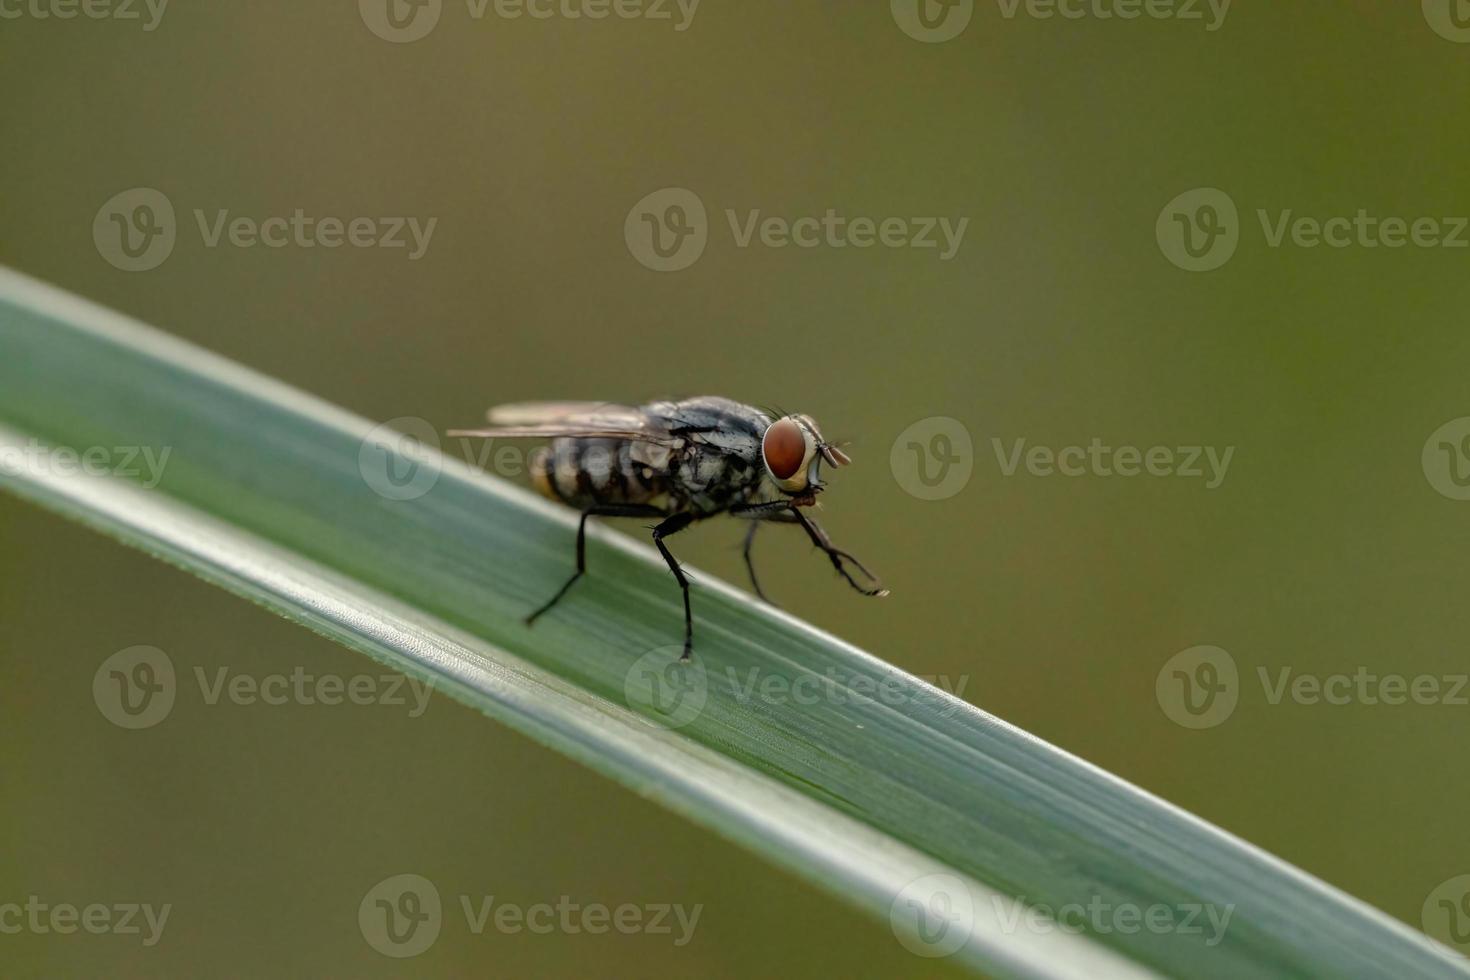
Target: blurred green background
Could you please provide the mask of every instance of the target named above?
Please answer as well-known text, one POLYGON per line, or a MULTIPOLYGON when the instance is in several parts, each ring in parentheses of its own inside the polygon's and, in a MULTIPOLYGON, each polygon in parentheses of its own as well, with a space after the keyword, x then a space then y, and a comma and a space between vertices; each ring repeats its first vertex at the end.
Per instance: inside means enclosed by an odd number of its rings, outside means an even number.
MULTIPOLYGON (((1256 216, 1466 216, 1470 46, 1437 35, 1418 4, 1339 0, 1235 6, 1213 32, 1204 21, 1039 18, 985 1, 951 41, 921 44, 884 3, 706 1, 669 19, 509 18, 447 0, 424 38, 395 44, 370 30, 375 1, 170 4, 160 21, 39 17, 30 5, 0 23, 0 260, 377 419, 420 416, 441 429, 475 423, 490 403, 537 398, 640 399, 711 392, 812 413, 855 457, 824 497, 827 527, 895 590, 883 603, 856 598, 796 534, 769 531, 759 544, 766 589, 787 608, 917 674, 946 676, 972 702, 1163 796, 1414 925, 1435 886, 1470 869, 1459 758, 1470 706, 1271 703, 1256 673, 1446 675, 1467 671, 1463 615, 1470 504, 1437 493, 1420 461, 1431 432, 1470 412, 1467 249, 1270 246, 1256 216), (946 262, 932 249, 737 246, 726 213, 969 218, 960 250, 946 262), (1226 480, 1003 475, 991 442, 1085 446, 1095 436, 1111 446, 1235 446, 1226 480), (261 218, 306 215, 437 218, 429 249, 205 247, 193 212, 261 218), (1154 228, 1165 203, 1196 186, 1221 188, 1240 210, 1238 250, 1215 272, 1184 272, 1165 257, 1154 228), (176 248, 151 272, 120 272, 98 253, 92 221, 111 196, 133 187, 158 188, 178 212, 176 248), (1154 681, 1171 655, 1202 643, 1225 648, 1239 667, 1238 707, 1217 727, 1187 731, 1161 711, 1154 681), (708 211, 708 246, 690 267, 662 274, 639 264, 623 234, 630 208, 666 186, 692 190, 708 211), (889 448, 916 421, 957 418, 974 441, 971 481, 945 500, 919 500, 889 448)), ((1 901, 173 903, 160 944, 119 936, 0 935, 7 976, 79 975, 948 976, 954 967, 911 958, 885 927, 470 711, 436 697, 421 718, 391 706, 206 705, 192 672, 378 674, 373 664, 175 571, 9 498, 0 498, 1 901), (384 959, 357 932, 357 902, 378 880, 403 871, 428 876, 445 896, 493 894, 502 901, 703 904, 693 942, 677 948, 667 935, 472 935, 460 923, 416 960, 384 959), (184 681, 172 715, 153 729, 125 732, 102 718, 91 698, 92 674, 111 653, 140 643, 167 650, 184 681)), ((698 569, 743 583, 738 525, 713 522, 682 538, 676 551, 698 569)))

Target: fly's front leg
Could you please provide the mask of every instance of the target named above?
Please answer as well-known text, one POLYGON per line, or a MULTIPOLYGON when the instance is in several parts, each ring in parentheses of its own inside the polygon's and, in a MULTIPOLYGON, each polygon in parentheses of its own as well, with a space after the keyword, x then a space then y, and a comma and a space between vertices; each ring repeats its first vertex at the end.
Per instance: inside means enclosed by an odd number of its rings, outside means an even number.
POLYGON ((602 505, 591 507, 583 511, 579 521, 576 542, 576 571, 546 603, 526 617, 525 622, 528 626, 533 624, 541 615, 548 611, 560 601, 576 581, 585 573, 585 533, 588 519, 593 516, 606 516, 629 517, 662 515, 662 511, 652 507, 629 505, 602 505))
POLYGON ((694 515, 686 512, 672 515, 656 526, 652 534, 653 541, 668 565, 682 591, 685 617, 685 631, 684 648, 680 660, 687 661, 692 653, 692 614, 690 600, 689 582, 678 562, 664 543, 663 539, 689 526, 695 519, 694 515))
POLYGON ((878 578, 855 557, 849 553, 835 547, 826 533, 816 522, 802 514, 799 510, 793 508, 789 511, 795 518, 795 522, 801 525, 815 545, 825 552, 840 575, 856 590, 864 595, 878 597, 888 595, 888 590, 883 588, 878 578), (844 565, 844 561, 851 562, 873 585, 872 589, 862 586, 853 578, 844 565))

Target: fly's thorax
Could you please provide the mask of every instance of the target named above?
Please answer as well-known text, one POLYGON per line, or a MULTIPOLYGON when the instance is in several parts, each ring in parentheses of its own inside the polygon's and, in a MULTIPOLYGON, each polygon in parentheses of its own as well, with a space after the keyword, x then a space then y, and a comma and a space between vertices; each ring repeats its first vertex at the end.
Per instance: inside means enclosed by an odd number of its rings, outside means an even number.
POLYGON ((675 494, 683 498, 691 509, 706 513, 718 512, 734 504, 748 501, 763 483, 763 473, 756 457, 751 453, 719 451, 703 443, 692 443, 682 452, 673 471, 672 488, 675 494))

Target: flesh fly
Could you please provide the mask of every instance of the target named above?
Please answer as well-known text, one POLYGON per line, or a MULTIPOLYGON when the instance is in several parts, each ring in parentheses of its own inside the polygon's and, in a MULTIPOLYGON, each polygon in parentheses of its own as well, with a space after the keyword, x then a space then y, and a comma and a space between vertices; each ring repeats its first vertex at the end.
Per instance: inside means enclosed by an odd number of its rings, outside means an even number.
POLYGON ((757 530, 766 522, 799 525, 847 583, 864 596, 887 595, 875 576, 853 555, 834 546, 824 530, 806 512, 824 489, 821 468, 846 466, 851 459, 825 439, 809 415, 779 415, 720 397, 706 396, 677 401, 659 401, 636 407, 592 402, 543 402, 500 405, 488 411, 488 428, 449 431, 451 436, 550 439, 549 445, 533 454, 529 466, 534 485, 542 494, 579 510, 575 572, 550 599, 526 618, 528 625, 555 606, 585 572, 585 528, 590 517, 659 517, 651 538, 680 586, 684 605, 685 633, 682 660, 691 657, 693 636, 689 581, 664 540, 694 523, 724 513, 751 521, 742 550, 753 589, 765 601, 750 552, 757 530), (868 584, 854 577, 854 569, 868 584))

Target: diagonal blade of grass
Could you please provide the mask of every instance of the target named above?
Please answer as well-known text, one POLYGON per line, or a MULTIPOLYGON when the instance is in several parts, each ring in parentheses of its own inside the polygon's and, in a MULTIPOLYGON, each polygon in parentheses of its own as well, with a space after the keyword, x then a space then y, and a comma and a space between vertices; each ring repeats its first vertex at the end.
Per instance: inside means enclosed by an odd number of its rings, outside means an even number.
MULTIPOLYGON (((402 603, 168 499, 105 477, 39 473, 19 488, 22 495, 75 518, 261 604, 350 647, 415 676, 687 816, 714 826, 727 836, 805 874, 819 868, 825 882, 840 882, 850 897, 886 915, 893 894, 918 875, 954 874, 952 869, 902 843, 643 718, 628 708, 591 694, 492 645, 402 603)), ((1017 975, 1151 975, 1119 957, 1068 937, 1057 944, 1025 932, 971 957, 1017 975)), ((964 887, 988 899, 975 908, 980 936, 1000 935, 1006 924, 994 910, 1009 907, 1000 895, 971 880, 964 887)), ((27 444, 18 434, 0 426, 0 452, 27 444)))
POLYGON ((1465 976, 1463 964, 1423 936, 1236 839, 799 621, 701 575, 696 598, 701 643, 695 675, 682 675, 697 711, 650 700, 637 678, 664 671, 677 599, 657 558, 615 535, 596 535, 598 582, 532 632, 519 618, 565 576, 570 516, 434 452, 407 448, 371 424, 215 356, 15 274, 2 273, 0 283, 0 453, 3 486, 158 554, 439 687, 890 920, 922 949, 958 936, 964 960, 1006 975, 1100 976, 1157 971, 1190 976, 1394 974, 1400 976, 1465 976), (1207 909, 1231 916, 1219 927, 1066 931, 1022 917, 1016 899, 1052 907, 1207 909), (169 453, 158 484, 146 490, 116 474, 91 475, 29 451, 32 439, 46 447, 147 447, 169 453), (751 675, 812 682, 832 695, 798 707, 746 696, 739 679, 751 675), (949 924, 914 920, 907 901, 938 881, 949 924))

